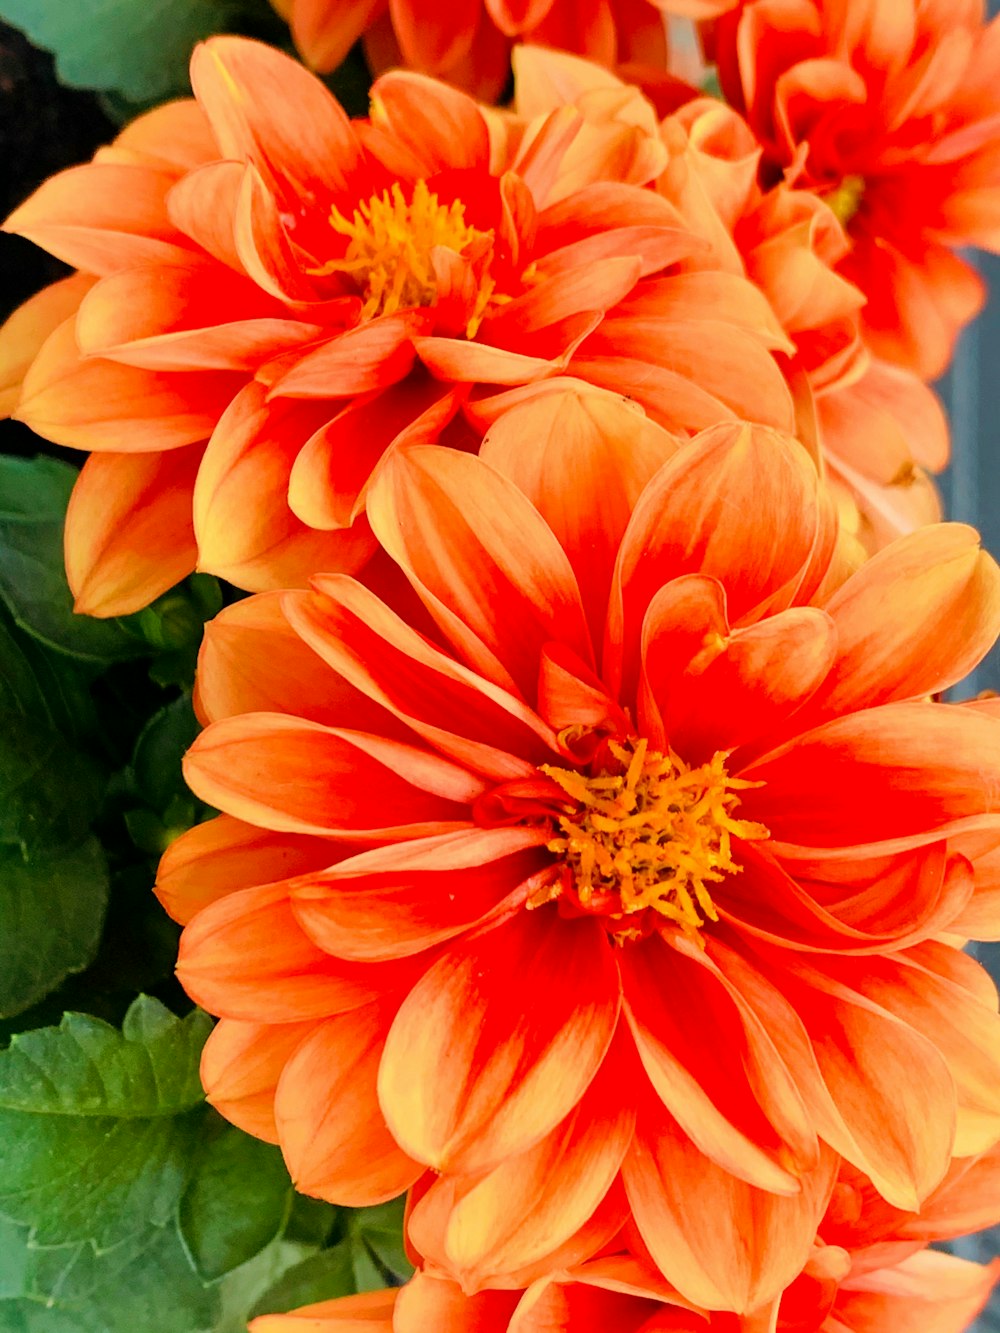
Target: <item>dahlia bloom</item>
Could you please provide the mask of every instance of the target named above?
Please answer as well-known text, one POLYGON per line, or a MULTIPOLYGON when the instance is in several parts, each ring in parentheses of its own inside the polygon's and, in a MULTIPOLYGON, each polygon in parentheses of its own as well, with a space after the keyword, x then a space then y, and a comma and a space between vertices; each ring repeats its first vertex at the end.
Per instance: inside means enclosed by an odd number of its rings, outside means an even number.
POLYGON ((273 7, 290 23, 296 46, 309 64, 323 72, 337 68, 355 42, 363 37, 367 59, 375 71, 402 65, 466 89, 488 101, 498 100, 509 77, 512 44, 525 40, 576 52, 609 66, 636 63, 653 70, 666 68, 666 43, 662 9, 674 7, 651 0, 509 0, 466 0, 459 6, 444 7, 429 0, 272 0, 273 7))
POLYGON ((491 1289, 470 1296, 448 1277, 421 1269, 401 1291, 383 1291, 329 1301, 281 1315, 266 1315, 252 1322, 250 1333, 422 1333, 430 1328, 446 1333, 663 1333, 895 1333, 962 1333, 983 1307, 1000 1274, 1000 1259, 982 1266, 924 1248, 929 1239, 946 1239, 996 1222, 1000 1214, 1000 1150, 953 1164, 944 1183, 929 1197, 919 1215, 892 1213, 864 1183, 849 1174, 839 1180, 804 1270, 768 1305, 743 1318, 694 1308, 664 1282, 627 1229, 597 1256, 576 1266, 543 1275, 524 1291, 491 1289))
POLYGON ((17 313, 0 340, 0 384, 7 396, 23 374, 16 415, 49 440, 89 452, 67 516, 66 564, 79 609, 99 615, 134 611, 197 566, 253 591, 299 585, 315 570, 357 570, 376 547, 363 516, 365 487, 394 442, 439 438, 469 449, 481 438, 483 398, 564 374, 627 390, 669 427, 685 433, 740 416, 790 429, 793 402, 770 350, 787 342, 771 311, 745 278, 726 279, 725 295, 691 296, 677 265, 706 242, 684 226, 669 203, 646 186, 663 164, 663 148, 607 110, 599 130, 603 155, 585 150, 597 131, 571 109, 539 119, 504 153, 493 145, 486 115, 468 96, 418 75, 390 74, 374 85, 372 121, 350 121, 320 82, 292 59, 251 41, 220 37, 196 49, 191 66, 196 100, 166 106, 137 121, 93 161, 49 179, 5 224, 80 270, 17 313), (613 313, 614 337, 600 332, 613 313))
POLYGON ((838 1154, 867 1175, 892 1206, 914 1209, 940 1183, 952 1155, 980 1152, 1000 1134, 1000 1018, 985 973, 939 937, 997 934, 995 847, 1000 846, 1000 719, 992 708, 927 703, 985 654, 1000 624, 999 572, 967 527, 939 524, 907 536, 846 577, 832 504, 802 446, 766 427, 719 425, 682 444, 610 394, 556 389, 508 411, 489 432, 480 457, 425 444, 396 450, 371 486, 367 514, 385 555, 368 587, 346 575, 316 576, 312 590, 260 596, 228 608, 209 629, 199 668, 199 711, 209 725, 185 760, 190 787, 223 815, 179 839, 163 858, 158 893, 184 929, 177 971, 191 998, 222 1019, 206 1047, 202 1074, 210 1100, 237 1125, 280 1144, 299 1189, 347 1204, 390 1198, 431 1169, 442 1174, 437 1206, 456 1213, 445 1246, 467 1289, 530 1271, 588 1227, 591 1253, 616 1233, 629 1209, 656 1266, 688 1302, 744 1313, 775 1297, 801 1269, 833 1188, 838 1154))
MULTIPOLYGON (((714 99, 694 98, 657 123, 641 95, 609 72, 574 57, 522 46, 514 54, 519 86, 512 117, 502 118, 508 128, 568 105, 587 117, 590 152, 612 152, 611 126, 626 121, 667 148, 667 162, 654 187, 677 209, 685 224, 708 244, 683 262, 693 292, 741 275, 750 279, 766 297, 790 344, 776 353, 796 401, 796 435, 810 446, 844 502, 842 519, 872 551, 903 532, 941 517, 940 497, 926 473, 941 471, 949 457, 948 426, 939 400, 917 375, 874 358, 863 342, 860 312, 866 297, 836 269, 851 247, 834 213, 817 194, 781 183, 765 191, 758 182, 761 148, 741 114, 714 99)), ((613 320, 604 332, 614 338, 613 320)))
POLYGON ((955 254, 955 247, 974 245, 998 251, 1000 238, 996 201, 1000 178, 1000 144, 995 127, 1000 108, 1000 22, 985 25, 983 0, 959 0, 954 4, 927 4, 912 0, 877 0, 865 5, 845 5, 836 0, 745 0, 715 27, 714 46, 725 93, 746 115, 763 148, 770 180, 783 172, 786 180, 822 194, 846 226, 852 249, 839 268, 868 298, 862 314, 868 344, 884 358, 932 379, 946 369, 958 332, 981 308, 984 287, 975 271, 955 254))

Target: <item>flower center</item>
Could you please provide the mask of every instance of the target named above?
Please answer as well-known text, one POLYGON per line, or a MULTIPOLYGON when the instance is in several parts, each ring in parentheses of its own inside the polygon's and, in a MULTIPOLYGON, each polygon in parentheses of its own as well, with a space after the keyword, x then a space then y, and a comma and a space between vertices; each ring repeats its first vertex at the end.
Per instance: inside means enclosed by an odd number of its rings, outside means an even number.
POLYGON ((495 284, 488 272, 494 237, 492 231, 480 231, 465 222, 465 205, 457 200, 444 205, 422 179, 417 181, 408 202, 399 183, 359 204, 350 220, 334 206, 329 220, 334 230, 350 240, 344 258, 326 263, 320 273, 344 272, 355 282, 364 302, 361 318, 368 319, 406 309, 436 305, 439 293, 439 276, 434 253, 443 248, 469 261, 475 285, 465 334, 473 339, 492 299, 495 284))
POLYGON ((849 175, 844 177, 839 185, 823 196, 825 201, 845 229, 859 210, 865 190, 865 181, 861 175, 849 175))
MULTIPOLYGON (((732 836, 751 841, 770 837, 762 824, 733 818, 739 790, 760 785, 728 776, 721 751, 701 766, 690 767, 674 754, 649 750, 645 738, 621 742, 609 741, 607 770, 593 776, 551 765, 541 768, 574 802, 574 809, 557 817, 559 834, 548 843, 548 849, 563 859, 565 873, 527 904, 532 908, 565 895, 581 911, 626 919, 649 909, 696 938, 705 920, 719 920, 709 887, 740 868, 732 858, 732 836)), ((613 932, 626 938, 646 934, 637 921, 613 932)))

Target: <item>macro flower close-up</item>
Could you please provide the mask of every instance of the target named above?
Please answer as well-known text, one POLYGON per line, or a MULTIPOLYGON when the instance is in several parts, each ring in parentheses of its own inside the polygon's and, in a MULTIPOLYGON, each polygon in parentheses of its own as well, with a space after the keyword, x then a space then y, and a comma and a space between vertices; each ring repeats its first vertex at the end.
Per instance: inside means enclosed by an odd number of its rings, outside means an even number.
POLYGON ((593 1236, 621 1224, 617 1174, 643 1240, 660 1271, 690 1301, 743 1314, 776 1295, 803 1264, 841 1156, 868 1175, 890 1204, 916 1210, 957 1155, 984 1151, 999 1132, 1000 1019, 974 965, 940 937, 994 937, 992 852, 1000 843, 999 719, 993 709, 926 702, 962 677, 996 638, 1000 603, 997 568, 967 528, 936 525, 900 540, 852 574, 840 558, 836 514, 804 449, 766 427, 720 426, 682 446, 610 395, 553 388, 551 394, 506 414, 488 434, 479 459, 430 445, 398 450, 368 494, 368 519, 388 558, 370 587, 347 576, 316 576, 312 590, 241 601, 209 627, 199 669, 199 711, 208 725, 184 764, 191 789, 223 815, 174 842, 160 869, 159 896, 186 928, 177 972, 192 998, 223 1019, 207 1044, 203 1073, 212 1104, 247 1129, 279 1141, 299 1189, 339 1202, 372 1202, 399 1192, 428 1167, 443 1175, 417 1210, 453 1209, 444 1243, 464 1281, 526 1269, 591 1220, 593 1236), (571 510, 550 483, 572 460, 576 478, 571 510), (710 1235, 685 1224, 692 1207, 713 1217, 710 1235), (534 1207, 539 1177, 546 1179, 547 1208, 534 1207))
POLYGON ((1000 1288, 1000 312, 1000 0, 98 0, 0 0, 0 1148, 0 1333, 999 1333, 1000 1288))

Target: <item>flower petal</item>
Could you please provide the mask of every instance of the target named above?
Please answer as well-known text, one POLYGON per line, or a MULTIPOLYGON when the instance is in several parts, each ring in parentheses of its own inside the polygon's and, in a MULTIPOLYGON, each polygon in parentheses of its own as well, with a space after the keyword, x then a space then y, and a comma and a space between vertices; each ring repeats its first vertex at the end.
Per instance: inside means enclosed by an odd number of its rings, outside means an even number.
POLYGON ((76 612, 99 616, 125 615, 141 609, 195 570, 197 555, 191 512, 192 497, 203 450, 192 447, 160 453, 93 454, 86 462, 74 487, 67 512, 64 541, 67 579, 74 594, 76 612))
POLYGON ((384 1113, 398 1141, 413 1156, 440 1170, 467 1172, 486 1169, 530 1147, 552 1130, 577 1104, 603 1060, 615 1028, 619 1003, 617 968, 603 930, 592 921, 570 922, 545 909, 523 913, 444 955, 407 997, 389 1034, 379 1078, 379 1094, 384 1113))
POLYGON ((274 1116, 274 1097, 281 1072, 296 1049, 315 1029, 315 1021, 288 1023, 256 1023, 223 1018, 215 1026, 202 1052, 201 1079, 208 1101, 229 1121, 245 1132, 275 1144, 279 1141, 274 1116))
POLYGON ((184 758, 184 773, 189 784, 202 800, 251 823, 280 832, 319 834, 372 832, 394 839, 409 830, 442 831, 467 817, 468 806, 486 786, 462 769, 432 754, 384 737, 330 727, 277 713, 257 713, 223 719, 204 730, 184 758))
POLYGON ((299 1045, 281 1073, 274 1103, 274 1114, 282 1153, 295 1186, 300 1192, 344 1206, 365 1207, 390 1200, 408 1188, 424 1169, 400 1150, 385 1124, 376 1096, 376 1078, 384 1040, 393 1011, 377 1003, 325 1020, 299 1045))
POLYGON ((513 680, 530 702, 535 692, 541 647, 550 640, 561 641, 592 663, 592 652, 579 590, 566 555, 542 517, 512 483, 474 456, 433 446, 415 446, 396 452, 388 459, 369 496, 368 514, 374 531, 389 554, 399 563, 438 624, 473 668, 505 687, 513 680))

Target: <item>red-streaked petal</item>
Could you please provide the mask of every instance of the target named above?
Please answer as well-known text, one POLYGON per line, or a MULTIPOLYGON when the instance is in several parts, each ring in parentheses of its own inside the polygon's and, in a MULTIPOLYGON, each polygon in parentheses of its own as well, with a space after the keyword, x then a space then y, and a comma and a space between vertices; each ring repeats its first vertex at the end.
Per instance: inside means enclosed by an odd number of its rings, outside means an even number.
POLYGON ((297 1048, 281 1073, 273 1107, 281 1149, 294 1184, 300 1192, 345 1206, 362 1208, 392 1199, 411 1185, 424 1169, 400 1151, 384 1122, 376 1094, 376 1079, 382 1048, 392 1010, 378 1003, 325 1020, 297 1048))
POLYGON ((737 1180, 698 1151, 666 1113, 649 1106, 641 1109, 633 1142, 622 1172, 638 1229, 659 1269, 680 1293, 701 1307, 746 1313, 774 1297, 798 1275, 808 1258, 836 1176, 836 1155, 825 1151, 819 1166, 804 1177, 800 1191, 789 1196, 773 1195, 737 1180))
POLYGON ((602 1062, 615 1028, 619 1004, 619 974, 604 931, 593 921, 566 922, 551 908, 521 913, 473 941, 449 951, 408 995, 389 1034, 379 1080, 379 1094, 384 1113, 399 1142, 413 1156, 439 1169, 468 1172, 487 1168, 531 1147, 552 1130, 577 1104, 602 1062))
POLYGON ((154 891, 167 913, 182 925, 188 923, 199 911, 221 898, 250 887, 328 867, 350 851, 325 839, 291 834, 275 834, 221 814, 184 832, 169 845, 160 862, 154 891))
POLYGON ((327 834, 372 831, 395 840, 411 830, 443 831, 468 817, 468 807, 487 787, 481 780, 428 751, 372 734, 327 727, 281 714, 257 713, 223 719, 204 730, 184 758, 184 773, 189 785, 202 799, 236 817, 282 833, 327 834))
POLYGON ((341 862, 329 872, 306 873, 290 885, 292 907, 301 926, 320 947, 336 956, 360 961, 396 958, 419 952, 468 930, 514 895, 517 889, 552 860, 544 851, 549 834, 543 828, 469 829, 375 849, 341 862))
POLYGON ((412 962, 362 965, 335 959, 318 948, 297 925, 285 885, 278 883, 231 894, 202 910, 182 934, 176 974, 193 999, 214 1014, 257 1023, 290 1023, 332 1016, 373 1002, 388 991, 411 984, 423 965, 412 962))
POLYGON ((590 641, 578 587, 567 556, 537 511, 514 485, 476 457, 434 446, 416 446, 396 452, 386 463, 370 494, 368 512, 373 529, 387 551, 401 566, 439 625, 474 668, 505 687, 513 680, 530 701, 535 690, 541 649, 548 640, 562 641, 592 663, 590 641))

